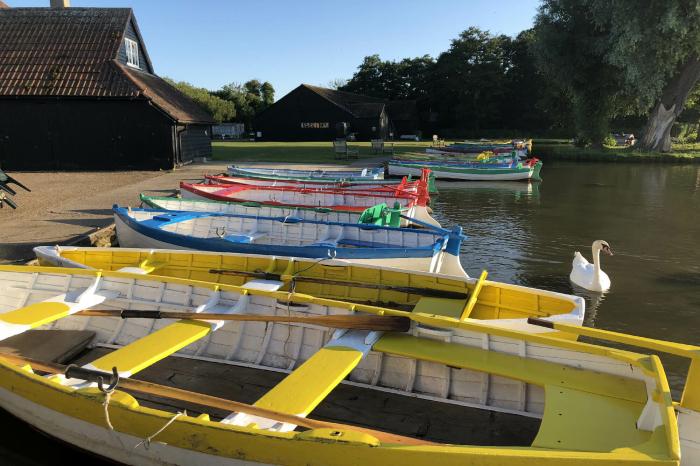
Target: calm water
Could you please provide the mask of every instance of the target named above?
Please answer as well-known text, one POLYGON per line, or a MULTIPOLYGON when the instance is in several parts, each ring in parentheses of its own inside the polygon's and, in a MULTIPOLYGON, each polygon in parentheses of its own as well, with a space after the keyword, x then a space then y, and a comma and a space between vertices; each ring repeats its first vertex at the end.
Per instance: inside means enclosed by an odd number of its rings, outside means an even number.
MULTIPOLYGON (((700 345, 700 166, 690 166, 560 162, 544 164, 542 184, 513 183, 439 182, 440 193, 435 202, 435 215, 443 225, 461 224, 469 238, 462 246, 462 264, 470 276, 477 276, 483 268, 488 270, 490 279, 580 295, 587 300, 587 325, 618 331, 700 345), (612 288, 604 295, 574 288, 568 279, 574 251, 580 251, 591 262, 591 243, 598 238, 608 241, 615 253, 612 257, 601 255, 602 267, 611 278, 612 288)), ((687 363, 680 358, 663 358, 671 385, 676 388, 682 385, 687 363)))
MULTIPOLYGON (((700 166, 616 164, 547 163, 543 170, 544 182, 537 184, 510 182, 440 182, 438 186, 441 194, 434 199, 434 215, 445 226, 462 225, 469 238, 462 247, 462 262, 469 275, 477 276, 483 268, 488 270, 490 279, 514 283, 583 296, 588 304, 586 325, 700 345, 700 166), (602 266, 612 279, 612 289, 604 295, 574 289, 568 279, 574 251, 579 250, 591 261, 591 242, 596 239, 608 240, 615 253, 614 257, 602 256, 602 266)), ((5 414, 0 414, 0 422, 16 436, 5 436, 0 449, 0 464, 22 464, 21 458, 32 464, 48 462, 58 454, 71 454, 75 460, 81 456, 45 440, 5 414)), ((685 360, 664 357, 670 383, 676 389, 682 385, 686 368, 685 360)), ((85 459, 97 464, 91 457, 85 459)))

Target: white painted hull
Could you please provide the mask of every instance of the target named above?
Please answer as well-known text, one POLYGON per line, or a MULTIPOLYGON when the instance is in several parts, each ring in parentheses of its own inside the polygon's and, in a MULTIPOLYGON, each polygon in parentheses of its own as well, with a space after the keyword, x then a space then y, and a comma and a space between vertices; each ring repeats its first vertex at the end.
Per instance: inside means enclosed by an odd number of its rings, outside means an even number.
MULTIPOLYGON (((255 202, 272 202, 294 206, 314 207, 328 207, 339 206, 365 208, 383 203, 393 206, 397 201, 402 208, 410 205, 415 201, 415 197, 398 197, 391 195, 385 195, 380 193, 372 195, 363 195, 352 192, 327 192, 310 190, 306 191, 298 190, 285 190, 245 189, 231 194, 232 201, 255 202)), ((218 185, 198 185, 198 189, 214 194, 218 191, 226 190, 226 186, 218 185)), ((181 198, 199 198, 208 199, 204 195, 185 189, 181 189, 181 198)))
MULTIPOLYGON (((374 259, 370 258, 341 259, 345 262, 395 268, 463 277, 467 276, 461 265, 458 257, 442 251, 430 257, 394 257, 374 259)), ((135 230, 121 220, 119 216, 114 215, 118 241, 120 246, 126 248, 193 250, 192 248, 186 247, 171 243, 162 241, 141 233, 135 230)))
MULTIPOLYGON (((349 182, 343 183, 339 182, 307 181, 269 180, 256 178, 230 177, 222 183, 241 184, 253 186, 272 187, 307 188, 312 189, 332 189, 355 190, 367 191, 379 187, 389 187, 394 189, 399 187, 400 181, 396 180, 377 181, 377 183, 357 183, 349 182)), ((416 189, 409 187, 403 188, 408 192, 415 192, 416 189)), ((217 184, 216 180, 210 179, 206 181, 212 184, 217 184)))
MULTIPOLYGON (((295 217, 314 221, 348 223, 358 223, 361 213, 350 211, 320 211, 312 209, 306 209, 291 207, 273 207, 262 204, 258 206, 247 206, 241 203, 229 203, 206 200, 194 196, 183 198, 159 198, 155 200, 161 209, 197 212, 211 212, 236 215, 250 215, 264 217, 295 217)), ((420 206, 414 206, 404 213, 408 217, 417 216, 416 219, 434 226, 440 227, 439 223, 429 214, 426 207, 420 206)), ((406 227, 413 225, 410 220, 402 218, 399 226, 406 227)))
MULTIPOLYGON (((437 167, 431 167, 431 171, 435 175, 436 179, 449 179, 471 181, 487 180, 490 181, 510 181, 527 180, 531 179, 534 173, 534 168, 531 168, 529 171, 517 173, 506 173, 498 174, 458 172, 452 171, 444 171, 437 167)), ((390 164, 388 170, 390 176, 403 176, 421 174, 421 167, 408 167, 404 165, 399 166, 390 164)))
MULTIPOLYGON (((187 250, 191 250, 191 248, 187 248, 174 244, 163 242, 142 234, 130 228, 126 225, 117 217, 115 217, 116 228, 120 246, 126 248, 164 249, 187 250)), ((390 267, 396 267, 409 270, 423 271, 430 272, 432 258, 409 258, 391 259, 366 259, 342 260, 345 262, 390 267)))
MULTIPOLYGON (((305 198, 306 194, 299 193, 293 194, 280 193, 280 197, 271 196, 265 194, 249 195, 248 200, 255 202, 267 202, 271 201, 294 205, 313 206, 315 201, 318 207, 340 206, 363 207, 368 207, 383 203, 393 208, 394 201, 397 201, 401 207, 411 206, 405 215, 435 226, 440 227, 440 224, 429 214, 427 206, 419 206, 407 199, 401 198, 374 196, 370 197, 346 195, 323 194, 318 196, 323 196, 313 199, 305 198), (312 201, 312 205, 307 203, 312 201)), ((190 199, 209 200, 209 199, 196 193, 183 189, 180 196, 184 199, 190 199)))
POLYGON ((175 447, 156 441, 152 442, 147 450, 143 445, 136 447, 143 439, 115 431, 111 431, 105 427, 98 426, 47 408, 37 403, 32 402, 14 393, 0 388, 0 405, 13 415, 37 429, 52 437, 95 455, 112 460, 116 463, 137 466, 189 465, 214 466, 258 466, 266 464, 206 454, 191 450, 175 447))

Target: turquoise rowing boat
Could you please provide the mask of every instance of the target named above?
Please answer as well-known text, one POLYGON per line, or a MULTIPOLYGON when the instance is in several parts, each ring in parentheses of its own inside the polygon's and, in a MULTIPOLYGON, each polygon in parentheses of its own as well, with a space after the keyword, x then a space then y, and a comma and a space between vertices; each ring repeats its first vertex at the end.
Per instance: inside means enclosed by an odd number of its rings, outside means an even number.
POLYGON ((430 168, 437 179, 467 180, 477 181, 482 180, 494 181, 499 180, 526 180, 541 181, 540 173, 542 166, 542 162, 535 158, 511 164, 494 164, 431 162, 419 161, 392 160, 388 162, 388 173, 392 176, 404 176, 418 173, 424 168, 430 168))

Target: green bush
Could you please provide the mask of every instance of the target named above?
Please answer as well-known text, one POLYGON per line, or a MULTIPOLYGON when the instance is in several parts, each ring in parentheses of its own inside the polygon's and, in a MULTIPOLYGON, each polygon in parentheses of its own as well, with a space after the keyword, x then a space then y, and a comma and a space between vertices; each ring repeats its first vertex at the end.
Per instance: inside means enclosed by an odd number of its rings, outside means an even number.
POLYGON ((610 134, 608 134, 603 140, 603 145, 609 147, 613 147, 617 146, 617 142, 615 138, 610 134))

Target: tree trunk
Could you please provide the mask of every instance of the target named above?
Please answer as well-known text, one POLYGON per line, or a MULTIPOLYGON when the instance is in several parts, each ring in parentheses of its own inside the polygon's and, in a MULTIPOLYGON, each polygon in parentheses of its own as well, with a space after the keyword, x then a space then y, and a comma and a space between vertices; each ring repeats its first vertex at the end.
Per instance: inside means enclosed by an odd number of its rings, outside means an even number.
POLYGON ((666 86, 660 100, 656 105, 650 115, 641 138, 640 145, 642 149, 654 151, 667 152, 671 151, 671 139, 670 134, 672 126, 678 116, 682 111, 689 94, 700 77, 700 61, 697 56, 692 56, 682 66, 677 74, 666 86))

